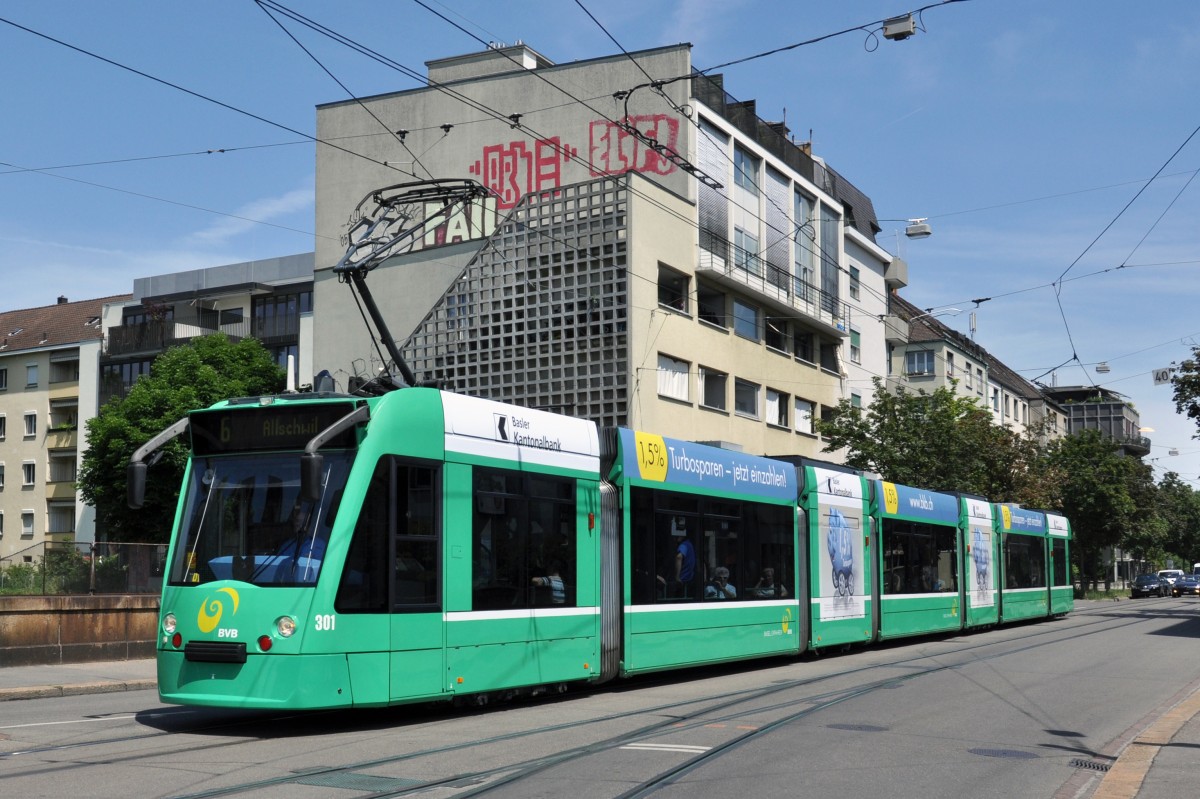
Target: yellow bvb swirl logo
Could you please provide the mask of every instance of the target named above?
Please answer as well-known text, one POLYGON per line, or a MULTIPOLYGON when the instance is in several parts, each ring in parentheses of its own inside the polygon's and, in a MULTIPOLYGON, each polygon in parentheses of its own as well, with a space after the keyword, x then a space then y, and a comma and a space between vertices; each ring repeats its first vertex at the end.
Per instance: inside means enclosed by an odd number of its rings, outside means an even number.
POLYGON ((783 635, 787 635, 792 621, 792 613, 790 608, 785 610, 781 620, 781 627, 783 635))
MULTIPOLYGON (((220 621, 224 610, 224 604, 220 597, 208 597, 200 608, 197 619, 197 625, 200 631, 207 634, 213 631, 220 621)), ((232 602, 232 608, 231 615, 235 615, 238 608, 239 596, 236 590, 230 587, 218 588, 218 593, 227 593, 232 602)))

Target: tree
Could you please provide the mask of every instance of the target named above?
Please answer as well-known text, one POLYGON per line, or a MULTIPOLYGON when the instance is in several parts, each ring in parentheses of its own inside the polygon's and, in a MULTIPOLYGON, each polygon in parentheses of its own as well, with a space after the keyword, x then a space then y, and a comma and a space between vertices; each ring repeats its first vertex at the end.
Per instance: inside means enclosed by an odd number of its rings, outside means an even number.
POLYGON ((170 532, 187 455, 187 445, 178 439, 165 447, 162 459, 150 470, 144 507, 134 512, 126 505, 126 465, 137 448, 188 413, 228 398, 276 393, 284 387, 285 374, 257 339, 244 339, 233 344, 223 333, 193 339, 188 345, 171 348, 155 359, 150 374, 138 380, 125 398, 111 400, 87 424, 87 445, 77 483, 83 499, 96 510, 97 522, 105 529, 107 538, 114 541, 166 543, 170 532))
POLYGON ((1175 472, 1167 472, 1158 485, 1158 512, 1163 520, 1163 548, 1164 556, 1161 560, 1165 564, 1166 555, 1174 555, 1181 567, 1189 570, 1194 558, 1200 557, 1200 494, 1182 481, 1175 472))
POLYGON ((843 399, 831 420, 817 420, 816 429, 828 443, 824 452, 846 449, 848 466, 878 473, 884 480, 938 491, 974 493, 996 501, 1015 501, 1042 507, 1053 504, 1054 494, 1044 476, 1049 466, 1037 438, 1037 430, 1022 435, 993 423, 991 411, 980 407, 975 397, 958 396, 951 387, 939 387, 931 393, 901 389, 891 393, 877 377, 873 399, 868 409, 855 408, 843 399))
MULTIPOLYGON (((1173 396, 1176 406, 1177 412, 1185 414, 1200 426, 1200 347, 1193 347, 1193 357, 1183 362, 1172 378, 1173 396)), ((1200 434, 1192 437, 1200 438, 1200 434)))
POLYGON ((1135 458, 1121 455, 1119 444, 1096 430, 1083 430, 1051 443, 1048 459, 1061 479, 1059 508, 1070 521, 1075 535, 1073 550, 1085 585, 1089 576, 1094 580, 1098 575, 1099 554, 1106 548, 1121 545, 1129 533, 1157 524, 1155 490, 1150 467, 1135 458))

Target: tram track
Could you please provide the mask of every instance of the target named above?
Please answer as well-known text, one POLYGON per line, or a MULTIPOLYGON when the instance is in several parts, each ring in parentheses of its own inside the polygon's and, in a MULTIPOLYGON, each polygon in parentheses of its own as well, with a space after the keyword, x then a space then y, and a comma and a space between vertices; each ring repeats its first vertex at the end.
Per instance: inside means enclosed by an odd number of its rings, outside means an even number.
MULTIPOLYGON (((1013 642, 1009 636, 998 640, 966 640, 937 653, 922 652, 886 663, 870 663, 842 671, 779 681, 767 686, 732 691, 689 701, 664 703, 622 712, 466 740, 386 757, 291 773, 190 793, 175 794, 175 799, 247 795, 279 785, 327 779, 463 751, 478 750, 546 735, 559 736, 579 728, 615 724, 634 718, 658 715, 652 722, 584 744, 520 762, 454 774, 438 780, 406 783, 403 787, 360 793, 357 798, 404 796, 438 787, 456 789, 454 796, 470 796, 508 786, 617 747, 650 741, 668 732, 682 733, 743 717, 748 713, 763 714, 791 711, 754 729, 746 730, 720 746, 698 754, 631 789, 627 796, 642 796, 783 725, 820 713, 845 701, 899 685, 922 676, 1145 622, 1143 617, 1114 616, 1105 608, 1093 608, 1068 617, 1079 622, 1069 629, 1021 625, 1028 643, 990 655, 969 657, 983 649, 1013 642), (907 673, 764 704, 758 703, 799 689, 829 684, 831 680, 852 680, 880 669, 909 669, 907 673), (927 667, 915 667, 932 657, 944 661, 927 667)), ((116 736, 0 753, 0 761, 29 755, 46 756, 59 752, 168 739, 178 743, 178 736, 210 735, 268 729, 300 719, 317 726, 327 719, 357 719, 356 713, 332 712, 245 717, 232 721, 215 720, 148 734, 116 736)), ((137 763, 170 756, 174 752, 242 745, 273 736, 255 731, 231 741, 181 744, 104 759, 105 763, 137 763)), ((40 765, 26 772, 51 777, 56 770, 87 767, 78 757, 68 764, 40 765)), ((664 677, 657 679, 642 679, 627 686, 630 690, 678 683, 678 676, 664 677)), ((954 635, 940 638, 895 641, 896 647, 953 642, 954 635)), ((537 707, 576 700, 569 697, 537 707)), ((433 720, 447 718, 443 713, 433 713, 433 720)), ((348 723, 351 732, 362 727, 348 723)), ((998 631, 1019 629, 1002 627, 998 631)))
MULTIPOLYGON (((618 747, 645 742, 664 733, 685 733, 744 717, 749 712, 760 714, 790 709, 780 718, 741 733, 723 744, 704 751, 620 794, 621 799, 644 796, 780 727, 817 714, 848 701, 896 687, 911 680, 1000 657, 1007 657, 1072 639, 1142 623, 1144 619, 1115 619, 1105 613, 1082 614, 1077 616, 1097 615, 1101 618, 1087 622, 1087 630, 1074 629, 1070 635, 1035 642, 984 657, 939 664, 863 684, 749 708, 744 705, 791 690, 887 668, 903 668, 918 661, 964 655, 981 648, 1007 643, 1003 641, 973 642, 936 655, 924 654, 888 663, 872 664, 841 672, 776 683, 764 688, 736 691, 686 704, 707 703, 693 712, 681 713, 679 703, 664 704, 595 718, 458 743, 451 746, 411 752, 400 755, 199 792, 174 795, 170 799, 200 799, 247 794, 284 783, 327 778, 413 761, 441 754, 480 747, 658 713, 669 712, 669 716, 635 729, 539 757, 486 769, 460 772, 435 780, 412 782, 398 788, 360 793, 353 799, 386 799, 413 795, 439 788, 462 788, 454 792, 455 799, 476 796, 519 784, 561 766, 569 765, 618 747), (798 701, 807 705, 795 711, 798 701)), ((1039 638, 1063 630, 1047 630, 1034 633, 1039 638)))

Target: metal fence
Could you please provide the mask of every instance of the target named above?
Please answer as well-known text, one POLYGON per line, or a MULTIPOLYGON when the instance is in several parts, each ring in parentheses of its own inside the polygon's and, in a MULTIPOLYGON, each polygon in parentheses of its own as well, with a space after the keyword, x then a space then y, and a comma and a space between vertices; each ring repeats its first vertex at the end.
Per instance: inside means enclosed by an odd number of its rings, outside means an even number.
POLYGON ((160 593, 167 550, 166 544, 149 544, 106 542, 81 543, 47 541, 0 559, 0 595, 70 595, 108 593, 160 593))

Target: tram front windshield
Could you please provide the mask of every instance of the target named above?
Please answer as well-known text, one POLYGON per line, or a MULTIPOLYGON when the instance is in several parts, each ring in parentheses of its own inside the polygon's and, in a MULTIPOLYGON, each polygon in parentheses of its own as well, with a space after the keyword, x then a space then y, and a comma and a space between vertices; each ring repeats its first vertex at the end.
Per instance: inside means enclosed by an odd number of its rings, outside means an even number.
POLYGON ((235 580, 265 587, 315 585, 323 561, 334 516, 351 463, 352 453, 326 453, 318 501, 303 500, 300 490, 300 459, 298 453, 234 455, 193 459, 169 580, 172 585, 195 585, 221 580, 235 580))

